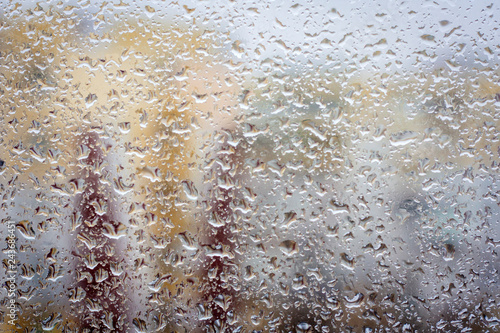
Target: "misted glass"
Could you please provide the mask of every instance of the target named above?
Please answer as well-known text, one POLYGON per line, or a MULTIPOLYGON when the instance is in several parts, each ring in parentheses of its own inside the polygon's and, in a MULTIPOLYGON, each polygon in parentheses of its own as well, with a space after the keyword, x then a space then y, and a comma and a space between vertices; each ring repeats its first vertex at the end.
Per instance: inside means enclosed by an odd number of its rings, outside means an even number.
POLYGON ((320 1, 93 1, 55 1, 41 2, 0 0, 0 238, 2 251, 0 332, 500 332, 499 248, 500 244, 500 132, 500 7, 495 1, 320 1))

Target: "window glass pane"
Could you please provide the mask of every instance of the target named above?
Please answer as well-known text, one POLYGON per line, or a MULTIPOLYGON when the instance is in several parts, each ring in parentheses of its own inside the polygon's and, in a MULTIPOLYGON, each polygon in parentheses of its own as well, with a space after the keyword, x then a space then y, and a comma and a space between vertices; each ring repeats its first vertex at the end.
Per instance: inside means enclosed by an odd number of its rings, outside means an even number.
POLYGON ((490 1, 239 1, 59 1, 40 2, 0 0, 0 167, 2 278, 0 331, 35 332, 489 332, 500 331, 499 247, 500 243, 499 192, 500 44, 498 4, 490 1))

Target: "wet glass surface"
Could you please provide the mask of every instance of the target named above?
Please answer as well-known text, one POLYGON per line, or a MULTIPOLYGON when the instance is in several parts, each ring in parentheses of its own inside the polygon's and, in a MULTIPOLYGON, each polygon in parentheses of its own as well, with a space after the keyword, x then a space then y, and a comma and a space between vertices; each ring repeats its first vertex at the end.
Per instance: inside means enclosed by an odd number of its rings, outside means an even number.
POLYGON ((0 0, 0 228, 2 252, 0 330, 7 332, 498 332, 500 328, 499 249, 500 244, 499 193, 500 54, 499 5, 490 1, 355 1, 349 2, 287 1, 80 1, 20 2, 0 0))

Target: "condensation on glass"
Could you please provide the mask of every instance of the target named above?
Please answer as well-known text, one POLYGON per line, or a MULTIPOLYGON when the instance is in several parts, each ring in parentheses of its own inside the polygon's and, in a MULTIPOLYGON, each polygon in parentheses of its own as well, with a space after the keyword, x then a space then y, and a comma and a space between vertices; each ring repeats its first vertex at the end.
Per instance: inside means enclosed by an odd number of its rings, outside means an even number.
POLYGON ((500 330, 499 266, 500 224, 499 130, 500 118, 500 8, 494 1, 223 1, 57 1, 41 2, 1 0, 0 4, 0 228, 2 247, 0 331, 7 332, 496 332, 500 330))

